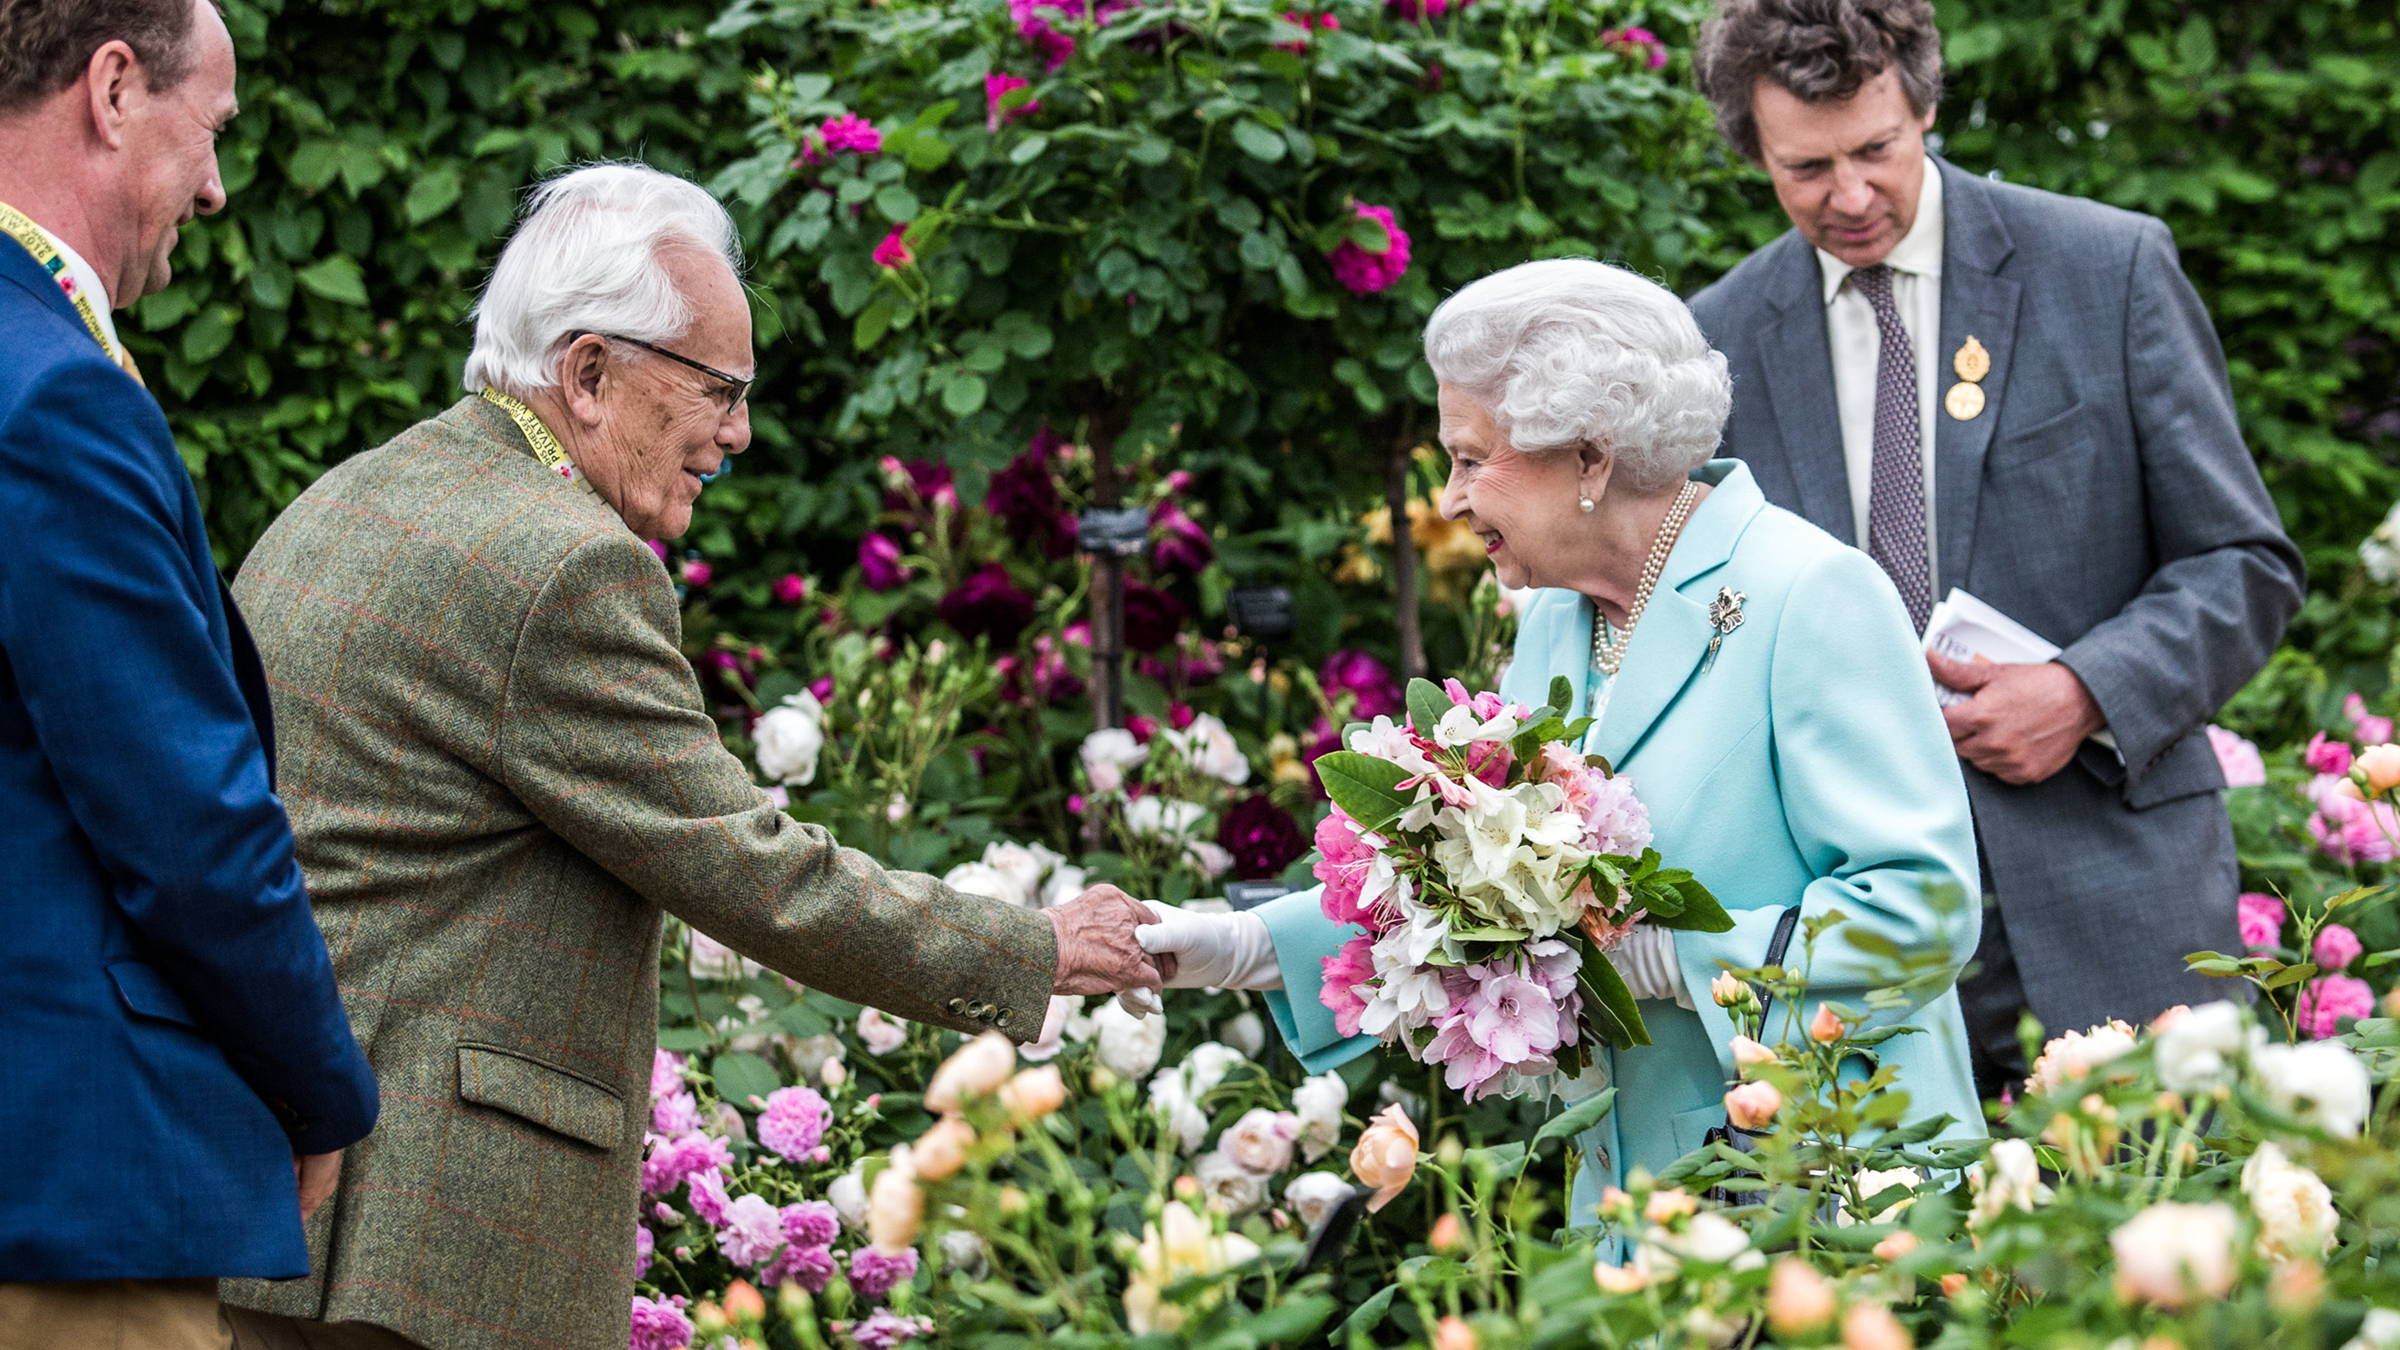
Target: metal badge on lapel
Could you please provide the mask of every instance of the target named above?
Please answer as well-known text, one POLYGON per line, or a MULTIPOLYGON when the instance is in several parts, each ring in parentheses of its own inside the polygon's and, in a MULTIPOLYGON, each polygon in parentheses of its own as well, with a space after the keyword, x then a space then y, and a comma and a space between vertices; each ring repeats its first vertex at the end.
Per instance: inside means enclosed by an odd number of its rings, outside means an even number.
POLYGON ((1953 368, 1959 379, 1971 383, 1980 383, 1990 371, 1991 363, 1989 354, 1976 337, 1969 335, 1954 357, 1953 368))
POLYGON ((1952 386, 1944 397, 1944 408, 1955 420, 1970 421, 1979 415, 1986 405, 1986 398, 1979 384, 1961 382, 1952 386))
POLYGON ((1712 635, 1703 664, 1703 673, 1712 666, 1723 639, 1741 626, 1745 618, 1743 607, 1746 597, 1744 593, 1721 587, 1719 592, 1708 608, 1708 620, 1717 631, 1712 635))
POLYGON ((1944 399, 1944 408, 1954 420, 1969 421, 1980 415, 1986 405, 1986 396, 1979 384, 1991 370, 1991 356, 1975 336, 1969 335, 1953 357, 1953 368, 1960 381, 1948 390, 1944 399))

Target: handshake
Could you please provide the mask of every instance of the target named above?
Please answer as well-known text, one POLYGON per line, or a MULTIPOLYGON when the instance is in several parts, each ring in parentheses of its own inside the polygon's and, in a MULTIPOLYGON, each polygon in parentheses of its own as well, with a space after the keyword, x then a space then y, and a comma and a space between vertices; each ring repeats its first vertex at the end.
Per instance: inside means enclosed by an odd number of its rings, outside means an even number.
POLYGON ((1255 914, 1240 912, 1203 914, 1151 902, 1137 901, 1112 885, 1090 887, 1070 902, 1045 912, 1057 935, 1058 958, 1053 992, 1063 995, 1117 994, 1124 1007, 1137 1015, 1162 1009, 1156 992, 1164 987, 1278 989, 1282 982, 1266 924, 1255 914))

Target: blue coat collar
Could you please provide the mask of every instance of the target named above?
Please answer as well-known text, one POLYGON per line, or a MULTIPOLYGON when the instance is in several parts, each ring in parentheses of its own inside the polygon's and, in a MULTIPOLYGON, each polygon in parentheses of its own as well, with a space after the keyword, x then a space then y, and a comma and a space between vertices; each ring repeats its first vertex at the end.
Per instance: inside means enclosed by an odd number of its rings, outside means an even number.
POLYGON ((0 235, 0 278, 15 283, 43 305, 73 325, 79 334, 85 331, 82 319, 55 280, 25 249, 4 235, 0 235))

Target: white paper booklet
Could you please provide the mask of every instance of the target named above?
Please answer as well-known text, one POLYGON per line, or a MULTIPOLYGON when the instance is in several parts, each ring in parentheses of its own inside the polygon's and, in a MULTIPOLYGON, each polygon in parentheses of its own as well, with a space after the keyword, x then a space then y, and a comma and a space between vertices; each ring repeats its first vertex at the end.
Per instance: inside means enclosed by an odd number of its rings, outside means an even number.
MULTIPOLYGON (((1980 599, 1955 587, 1930 612, 1923 640, 1924 649, 1959 662, 2032 663, 2051 661, 2062 649, 1980 599)), ((1936 683, 1937 702, 1946 707, 1968 700, 1968 695, 1936 683)), ((2106 730, 2090 738, 2113 750, 2116 746, 2112 735, 2106 730)))

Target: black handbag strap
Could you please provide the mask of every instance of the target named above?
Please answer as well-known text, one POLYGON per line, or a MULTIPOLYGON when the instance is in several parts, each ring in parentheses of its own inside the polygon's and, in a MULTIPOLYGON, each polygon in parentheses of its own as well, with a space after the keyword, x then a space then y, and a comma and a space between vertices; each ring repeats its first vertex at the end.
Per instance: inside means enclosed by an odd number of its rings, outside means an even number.
MULTIPOLYGON (((1763 965, 1781 967, 1800 917, 1800 906, 1785 908, 1778 920, 1763 965)), ((1771 990, 1761 988, 1757 990, 1761 1005, 1760 1029, 1763 1036, 1766 1029, 1768 1016, 1771 1012, 1774 999, 1771 990)))

